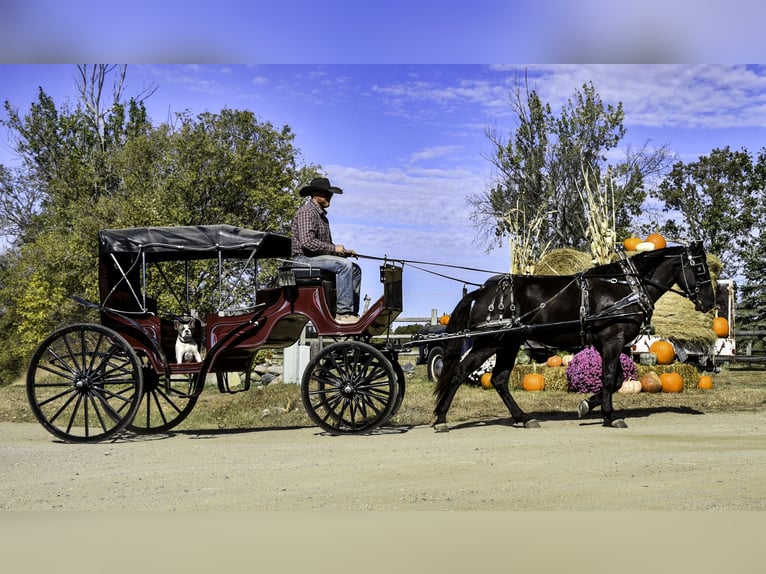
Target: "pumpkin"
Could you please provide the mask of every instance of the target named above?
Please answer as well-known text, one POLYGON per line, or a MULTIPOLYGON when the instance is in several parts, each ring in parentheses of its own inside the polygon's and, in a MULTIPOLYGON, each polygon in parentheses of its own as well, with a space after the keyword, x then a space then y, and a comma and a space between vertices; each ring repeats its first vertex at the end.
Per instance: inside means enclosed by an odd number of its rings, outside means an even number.
POLYGON ((625 394, 635 394, 641 392, 642 388, 641 382, 637 380, 633 379, 627 379, 623 381, 622 386, 618 389, 618 393, 625 394))
POLYGON ((449 325, 448 324, 450 319, 450 315, 445 313, 439 319, 439 324, 443 326, 449 325))
POLYGON ((645 241, 655 244, 655 249, 664 249, 667 245, 665 238, 661 235, 657 233, 653 233, 648 235, 645 241))
POLYGON ((655 250, 656 248, 655 244, 651 242, 641 242, 636 245, 636 249, 635 250, 640 252, 651 251, 655 250))
POLYGON ((654 366, 657 362, 657 357, 654 353, 650 352, 643 352, 639 354, 639 364, 646 366, 654 366))
POLYGON ((546 362, 547 366, 552 367, 557 367, 562 366, 563 362, 562 357, 558 355, 554 355, 550 357, 549 357, 546 362))
POLYGON ((727 319, 723 317, 714 317, 712 327, 714 332, 717 336, 722 338, 729 336, 729 324, 727 319))
POLYGON ((662 387, 662 391, 668 393, 680 393, 683 389, 683 380, 680 374, 675 372, 665 372, 660 375, 660 379, 662 387))
POLYGON ((638 244, 642 242, 640 238, 636 237, 630 237, 626 239, 625 238, 623 246, 626 251, 635 251, 638 244))
POLYGON ((657 393, 662 391, 662 385, 660 377, 657 373, 653 371, 649 371, 643 375, 640 379, 641 389, 642 387, 642 392, 657 393))
POLYGON ((480 384, 482 388, 487 389, 492 389, 493 387, 491 380, 492 376, 492 372, 485 372, 480 378, 480 384))
POLYGON ((562 357, 562 366, 567 367, 571 362, 574 356, 573 354, 567 354, 563 356, 562 357))
POLYGON ((673 345, 669 341, 663 340, 657 340, 650 347, 649 352, 654 354, 657 358, 656 363, 662 365, 667 365, 672 363, 675 358, 675 351, 673 345))
POLYGON ((699 389, 708 390, 713 388, 713 382, 712 378, 708 375, 701 375, 697 383, 697 386, 699 389))
POLYGON ((523 377, 522 382, 522 386, 523 390, 528 391, 540 391, 544 390, 545 386, 545 380, 543 375, 538 373, 528 373, 523 377))

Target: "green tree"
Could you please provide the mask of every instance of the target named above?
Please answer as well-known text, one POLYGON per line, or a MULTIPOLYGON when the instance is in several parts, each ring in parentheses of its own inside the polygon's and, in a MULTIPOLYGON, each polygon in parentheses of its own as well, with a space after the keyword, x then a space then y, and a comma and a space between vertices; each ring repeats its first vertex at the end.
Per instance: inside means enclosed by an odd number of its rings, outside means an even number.
MULTIPOLYGON (((741 256, 743 263, 743 275, 744 281, 738 290, 739 296, 737 306, 737 324, 739 329, 757 331, 766 331, 766 269, 766 213, 766 149, 762 149, 753 168, 753 181, 762 182, 753 189, 753 217, 754 223, 749 233, 743 234, 744 242, 744 247, 741 251, 741 256)), ((766 336, 756 337, 754 343, 758 351, 766 351, 766 336)), ((738 337, 738 346, 742 347, 745 342, 738 337)))
POLYGON ((103 89, 106 74, 122 74, 124 69, 105 67, 94 70, 79 68, 84 83, 77 86, 80 96, 77 106, 59 108, 42 89, 25 114, 4 103, 8 118, 1 122, 13 135, 21 166, 12 171, 0 165, 0 226, 10 243, 0 259, 0 321, 4 351, 0 351, 0 381, 4 381, 22 365, 38 342, 57 327, 86 317, 86 311, 69 298, 76 294, 97 301, 97 232, 101 228, 224 223, 277 232, 288 232, 292 215, 300 202, 296 191, 318 173, 318 167, 304 164, 289 126, 278 130, 249 111, 226 110, 198 115, 180 114, 175 122, 152 126, 140 97, 124 100, 118 78, 111 99, 103 89))
POLYGON ((599 194, 609 193, 609 200, 594 203, 613 205, 612 232, 618 236, 625 235, 634 215, 638 213, 646 196, 647 180, 663 171, 669 160, 666 148, 650 149, 647 145, 637 151, 628 149, 622 162, 609 164, 610 152, 618 146, 625 134, 623 105, 604 104, 592 84, 587 83, 568 100, 558 115, 525 83, 523 87, 517 84, 511 94, 510 103, 517 125, 510 138, 504 140, 496 130, 486 130, 494 151, 491 160, 497 172, 497 181, 488 191, 470 197, 474 221, 490 235, 509 238, 513 252, 521 256, 522 262, 513 261, 513 270, 518 272, 533 264, 547 249, 561 247, 585 248, 592 242, 589 211, 591 203, 583 199, 584 190, 599 194))
POLYGON ((680 222, 673 218, 669 219, 662 228, 663 233, 668 237, 680 240, 702 239, 707 251, 716 255, 721 259, 728 276, 735 276, 742 271, 742 255, 755 222, 755 207, 766 180, 763 173, 757 169, 747 150, 733 151, 726 147, 722 149, 715 149, 707 156, 700 157, 696 162, 689 163, 677 162, 654 194, 664 203, 664 210, 670 213, 675 212, 681 215, 680 222))

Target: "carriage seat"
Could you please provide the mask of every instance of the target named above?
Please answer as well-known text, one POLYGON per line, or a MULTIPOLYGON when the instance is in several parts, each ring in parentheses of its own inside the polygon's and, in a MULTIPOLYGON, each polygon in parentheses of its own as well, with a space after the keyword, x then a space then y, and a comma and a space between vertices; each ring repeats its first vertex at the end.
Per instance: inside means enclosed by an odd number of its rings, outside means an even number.
POLYGON ((279 268, 279 273, 292 273, 295 279, 296 284, 305 284, 318 283, 322 281, 328 281, 334 284, 335 282, 335 275, 333 272, 314 267, 306 266, 293 266, 287 265, 279 268))
POLYGON ((297 285, 321 285, 323 288, 325 299, 331 314, 335 315, 337 301, 335 273, 315 267, 300 265, 288 265, 290 264, 279 267, 278 285, 282 286, 297 285))

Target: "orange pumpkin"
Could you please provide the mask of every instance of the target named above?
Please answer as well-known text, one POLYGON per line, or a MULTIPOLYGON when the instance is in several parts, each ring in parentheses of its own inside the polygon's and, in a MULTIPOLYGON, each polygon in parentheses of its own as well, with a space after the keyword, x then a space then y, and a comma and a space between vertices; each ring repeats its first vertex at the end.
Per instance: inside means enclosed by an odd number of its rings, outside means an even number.
POLYGON ((547 366, 552 367, 557 367, 562 366, 563 362, 562 357, 558 355, 554 355, 550 357, 549 357, 546 362, 547 366))
POLYGON ((657 233, 653 233, 648 235, 645 241, 649 242, 654 244, 656 249, 661 249, 666 247, 667 245, 665 238, 661 235, 657 233))
POLYGON ((538 373, 529 373, 524 376, 522 380, 522 386, 523 390, 528 391, 540 391, 544 390, 545 386, 545 380, 543 375, 538 373))
POLYGON ((680 374, 675 372, 668 372, 660 374, 660 379, 662 386, 662 391, 668 393, 680 393, 683 389, 683 380, 680 374))
POLYGON ((654 354, 657 359, 657 364, 664 365, 671 364, 675 358, 675 351, 673 345, 669 341, 661 340, 653 342, 650 347, 649 352, 654 354))
POLYGON ((699 379, 697 385, 698 389, 708 390, 713 388, 713 382, 712 378, 708 375, 702 375, 699 379))
POLYGON ((485 372, 480 378, 480 384, 482 388, 487 389, 491 389, 494 387, 493 386, 491 382, 492 373, 490 372, 485 372))
POLYGON ((623 246, 626 251, 635 251, 638 244, 642 242, 641 238, 635 237, 630 237, 626 239, 625 238, 623 246))
POLYGON ((642 389, 642 392, 657 393, 662 391, 662 386, 660 378, 655 371, 650 371, 641 376, 640 381, 642 389))
POLYGON ((722 338, 729 336, 729 324, 727 319, 723 317, 714 317, 712 327, 714 332, 717 336, 722 338))
POLYGON ((444 326, 448 325, 450 319, 450 315, 445 313, 439 319, 439 324, 444 326))

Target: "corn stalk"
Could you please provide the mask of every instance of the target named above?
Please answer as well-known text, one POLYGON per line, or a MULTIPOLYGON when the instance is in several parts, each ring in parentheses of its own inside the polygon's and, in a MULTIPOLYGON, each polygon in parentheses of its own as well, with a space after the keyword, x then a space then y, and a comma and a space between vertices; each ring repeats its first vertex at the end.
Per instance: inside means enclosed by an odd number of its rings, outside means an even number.
POLYGON ((585 233, 590 241, 590 250, 595 264, 604 264, 610 261, 616 239, 616 227, 613 184, 611 178, 604 184, 596 181, 596 189, 592 188, 586 166, 582 165, 584 187, 578 187, 578 192, 586 208, 586 226, 585 233))
POLYGON ((504 227, 508 235, 509 246, 512 274, 530 274, 534 273, 536 263, 547 251, 550 246, 550 241, 542 245, 540 243, 540 232, 546 215, 544 211, 539 211, 532 216, 531 221, 527 222, 527 213, 520 206, 517 199, 516 207, 505 214, 503 219, 504 227))

